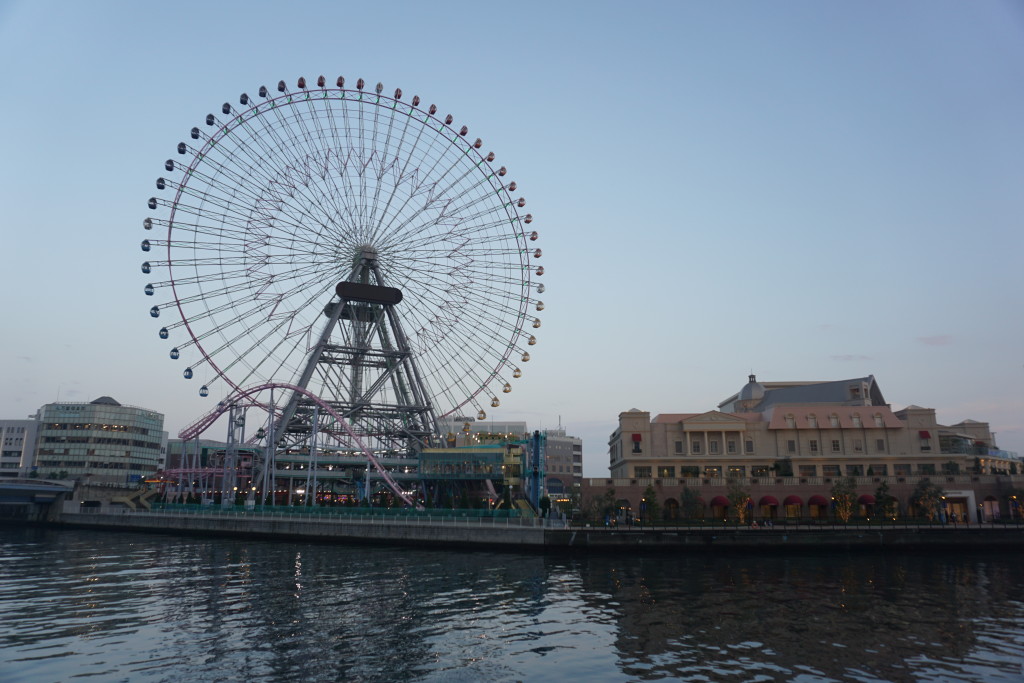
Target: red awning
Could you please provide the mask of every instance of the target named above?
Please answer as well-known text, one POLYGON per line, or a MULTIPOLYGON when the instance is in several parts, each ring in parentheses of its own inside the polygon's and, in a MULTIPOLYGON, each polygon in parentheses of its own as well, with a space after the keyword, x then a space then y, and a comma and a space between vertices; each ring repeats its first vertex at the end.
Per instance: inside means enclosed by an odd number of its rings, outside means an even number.
POLYGON ((828 500, 824 497, 820 495, 813 495, 808 502, 809 505, 828 505, 828 500))
POLYGON ((802 505, 803 503, 802 499, 795 495, 789 495, 784 501, 784 505, 802 505))
POLYGON ((930 432, 926 430, 920 430, 919 433, 919 437, 925 439, 927 439, 931 438, 930 432))
POLYGON ((875 504, 876 500, 874 496, 869 494, 862 494, 858 499, 858 503, 867 505, 871 505, 875 504))
POLYGON ((710 504, 713 507, 717 506, 728 507, 730 504, 728 499, 724 496, 717 496, 713 498, 710 504))
POLYGON ((760 499, 759 505, 766 506, 778 506, 778 500, 772 496, 765 496, 760 499))
POLYGON ((635 442, 639 442, 643 439, 642 438, 640 433, 633 433, 632 436, 632 441, 635 442))

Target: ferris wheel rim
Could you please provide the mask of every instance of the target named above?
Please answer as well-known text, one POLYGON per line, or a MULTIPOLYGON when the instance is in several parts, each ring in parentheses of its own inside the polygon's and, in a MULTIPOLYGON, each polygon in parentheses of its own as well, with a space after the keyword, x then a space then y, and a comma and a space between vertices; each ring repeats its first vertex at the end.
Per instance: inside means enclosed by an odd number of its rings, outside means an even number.
MULTIPOLYGON (((293 94, 285 90, 282 94, 270 97, 223 122, 210 114, 207 121, 212 117, 218 124, 212 134, 207 135, 200 146, 193 147, 184 142, 179 145, 179 153, 186 154, 191 148, 192 156, 187 166, 181 168, 185 182, 179 183, 173 200, 167 203, 171 211, 167 220, 167 266, 172 296, 183 327, 207 365, 215 372, 217 377, 237 391, 241 386, 205 346, 203 335, 192 328, 194 322, 182 303, 184 298, 179 291, 179 278, 175 276, 174 233, 178 214, 189 179, 202 165, 210 151, 233 129, 278 107, 292 107, 311 98, 310 90, 296 100, 293 94)), ((433 104, 428 112, 417 105, 400 101, 400 92, 396 92, 396 97, 381 95, 380 86, 374 96, 349 88, 317 88, 312 91, 326 99, 333 98, 343 102, 349 94, 365 104, 364 98, 376 100, 371 103, 375 116, 382 106, 393 111, 400 107, 409 109, 409 118, 418 122, 422 115, 422 125, 430 124, 430 129, 443 133, 447 145, 452 149, 466 147, 465 154, 475 154, 477 167, 484 165, 483 171, 494 169, 490 165, 494 153, 485 156, 480 150, 479 138, 474 144, 467 144, 465 126, 458 132, 451 124, 451 115, 445 121, 436 115, 433 104), (391 104, 381 106, 381 101, 391 104)), ((526 233, 519 231, 533 218, 528 214, 521 216, 511 195, 503 184, 489 180, 491 186, 498 194, 505 193, 509 201, 503 208, 513 230, 509 232, 521 250, 520 263, 522 276, 519 280, 521 303, 515 316, 514 328, 520 335, 526 333, 525 326, 528 319, 529 293, 532 287, 532 271, 530 267, 526 233)), ((442 417, 452 415, 485 394, 503 367, 509 366, 517 336, 514 332, 501 353, 492 354, 491 372, 458 402, 452 402, 451 408, 439 413, 442 417)), ((435 400, 438 395, 437 388, 431 387, 435 400)), ((498 178, 493 171, 488 178, 498 178)), ((228 114, 228 104, 223 111, 228 114)), ((295 119, 300 120, 298 112, 295 119)))

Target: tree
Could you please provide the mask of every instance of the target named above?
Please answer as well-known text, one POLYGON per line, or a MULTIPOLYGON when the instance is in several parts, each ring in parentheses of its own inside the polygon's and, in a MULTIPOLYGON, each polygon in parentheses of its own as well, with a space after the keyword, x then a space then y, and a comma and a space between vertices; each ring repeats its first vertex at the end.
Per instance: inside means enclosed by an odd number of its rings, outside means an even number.
POLYGON ((691 488, 687 487, 682 490, 680 497, 680 511, 683 518, 688 519, 703 518, 703 504, 700 499, 698 494, 691 488))
POLYGON ((918 509, 923 516, 928 519, 935 519, 944 493, 943 489, 931 482, 929 478, 924 478, 919 483, 912 494, 911 501, 918 509))
POLYGON ((642 502, 644 511, 643 514, 643 522, 648 523, 660 518, 660 507, 655 489, 652 485, 648 485, 645 489, 642 502))
POLYGON ((847 523, 852 516, 856 499, 856 481, 851 477, 839 477, 835 482, 831 490, 831 494, 836 515, 843 523, 847 523))
POLYGON ((589 521, 600 522, 615 512, 615 488, 608 488, 603 493, 594 495, 588 498, 581 508, 582 516, 589 521))
POLYGON ((875 491, 876 507, 877 514, 889 518, 895 518, 898 512, 898 506, 896 498, 889 493, 889 488, 887 483, 883 481, 875 491))
POLYGON ((727 497, 730 503, 730 507, 734 516, 741 525, 747 522, 749 507, 751 501, 751 497, 748 491, 741 486, 739 479, 730 479, 728 483, 727 497))

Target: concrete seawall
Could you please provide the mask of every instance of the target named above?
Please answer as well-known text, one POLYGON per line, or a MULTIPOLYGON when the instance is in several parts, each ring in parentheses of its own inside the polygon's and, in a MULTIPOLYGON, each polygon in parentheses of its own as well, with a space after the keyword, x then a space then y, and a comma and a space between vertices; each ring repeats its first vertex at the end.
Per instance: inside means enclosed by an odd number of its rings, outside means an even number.
POLYGON ((545 530, 537 520, 507 520, 444 518, 437 519, 380 517, 300 517, 293 515, 233 515, 199 514, 180 515, 158 512, 124 511, 96 513, 81 512, 61 514, 57 523, 62 526, 82 527, 164 533, 191 533, 195 534, 294 540, 300 539, 344 542, 491 549, 543 549, 545 541, 545 530))
POLYGON ((1008 527, 976 527, 972 529, 944 527, 873 528, 863 527, 816 529, 811 528, 762 530, 736 529, 657 529, 620 531, 600 529, 547 530, 544 547, 551 549, 581 550, 603 552, 676 551, 712 552, 745 551, 812 552, 816 550, 927 550, 970 549, 1024 552, 1024 528, 1008 527))
POLYGON ((560 552, 802 552, 846 550, 985 550, 1024 552, 1024 527, 1007 526, 941 527, 866 527, 753 530, 742 528, 672 528, 619 530, 600 528, 542 526, 541 520, 443 517, 429 518, 405 518, 364 516, 342 517, 300 517, 292 515, 195 514, 137 511, 81 512, 63 512, 56 523, 61 526, 96 528, 157 533, 177 533, 277 539, 422 546, 488 550, 560 552))

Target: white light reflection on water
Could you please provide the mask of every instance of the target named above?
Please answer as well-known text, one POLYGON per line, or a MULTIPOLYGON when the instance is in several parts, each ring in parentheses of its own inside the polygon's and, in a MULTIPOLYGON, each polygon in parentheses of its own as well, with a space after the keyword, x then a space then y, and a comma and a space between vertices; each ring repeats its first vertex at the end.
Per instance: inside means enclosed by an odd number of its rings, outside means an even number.
POLYGON ((807 557, 560 557, 256 542, 92 532, 0 529, 0 680, 6 682, 91 681, 392 681, 738 680, 747 681, 1021 680, 1024 650, 1024 575, 1019 556, 851 556, 842 554, 807 557))

